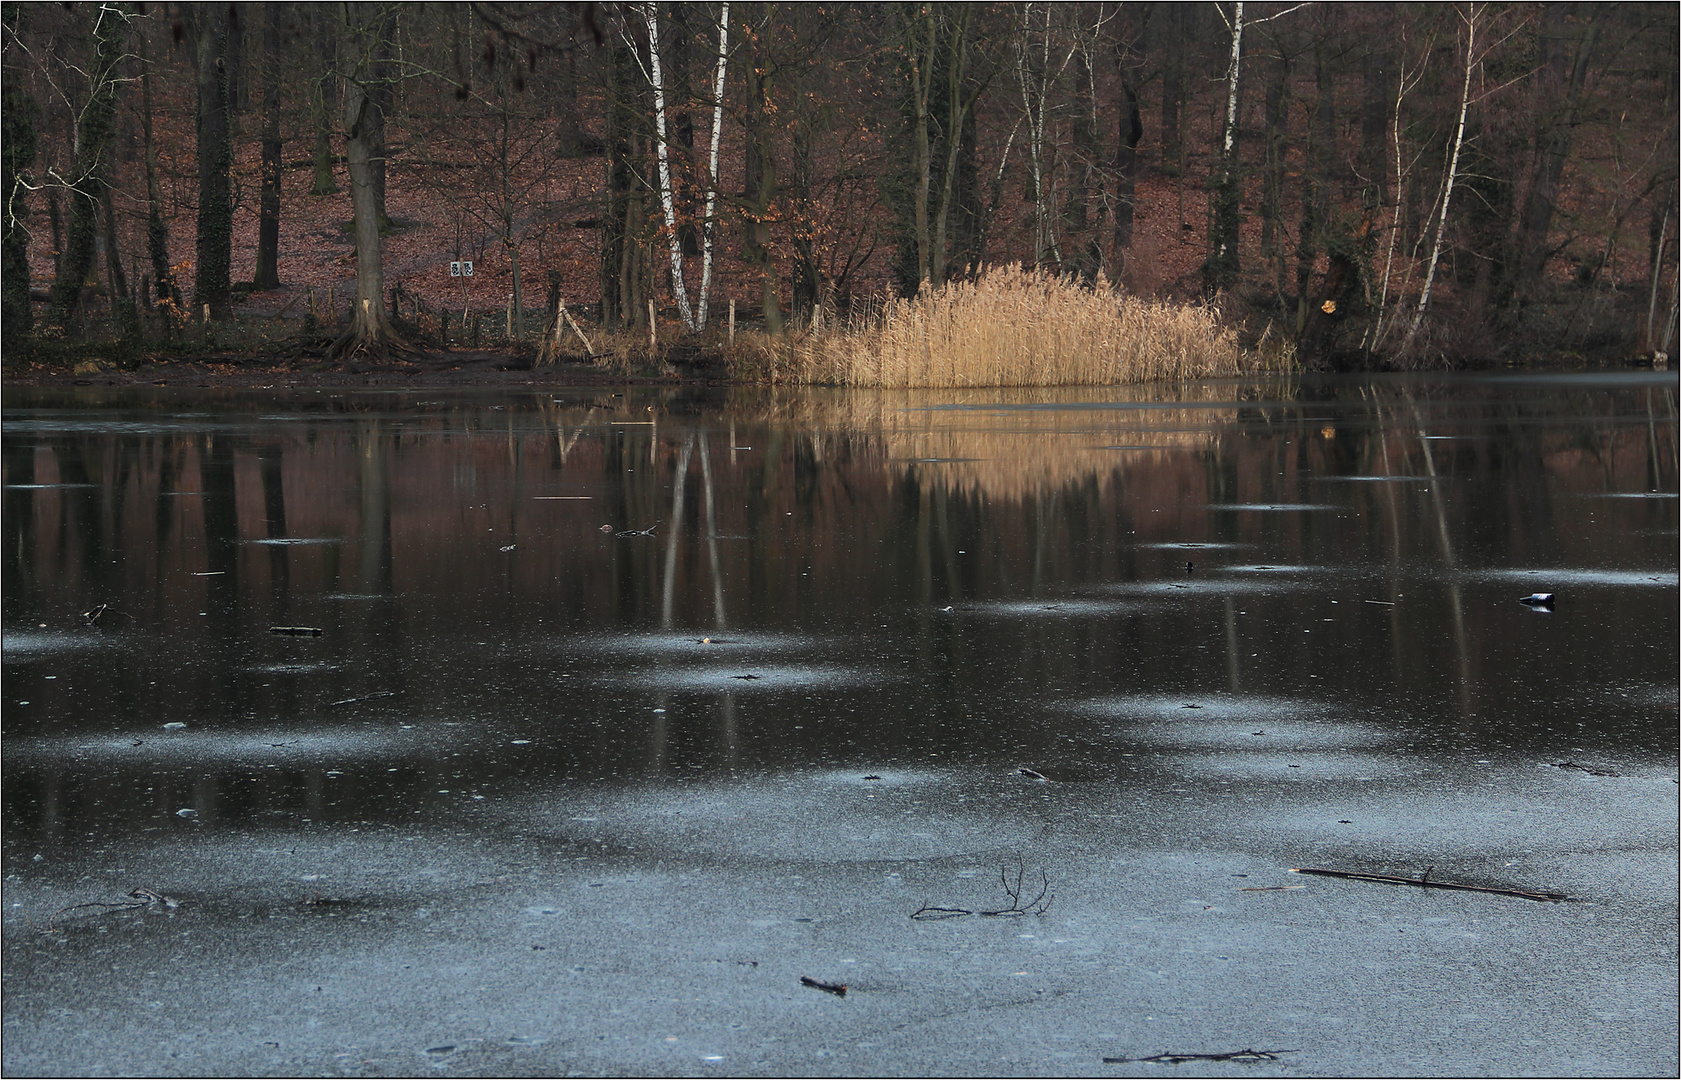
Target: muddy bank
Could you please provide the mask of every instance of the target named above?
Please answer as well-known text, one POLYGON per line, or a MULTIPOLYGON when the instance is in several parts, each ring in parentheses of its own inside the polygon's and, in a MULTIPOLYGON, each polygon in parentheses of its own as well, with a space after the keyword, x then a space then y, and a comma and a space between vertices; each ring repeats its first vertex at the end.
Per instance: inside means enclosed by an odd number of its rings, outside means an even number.
POLYGON ((72 365, 20 364, 6 368, 3 382, 9 386, 163 386, 247 389, 423 385, 448 387, 658 385, 721 380, 724 369, 720 358, 688 357, 667 375, 644 366, 631 373, 574 359, 556 364, 535 365, 530 355, 502 350, 433 351, 390 362, 327 363, 291 360, 278 362, 260 357, 227 355, 176 361, 149 359, 128 366, 94 360, 72 365))

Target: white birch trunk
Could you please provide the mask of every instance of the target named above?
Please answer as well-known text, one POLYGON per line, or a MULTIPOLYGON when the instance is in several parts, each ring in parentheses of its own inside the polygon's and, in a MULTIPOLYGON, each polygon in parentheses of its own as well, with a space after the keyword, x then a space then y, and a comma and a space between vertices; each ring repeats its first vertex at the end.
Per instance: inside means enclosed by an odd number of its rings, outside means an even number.
POLYGON ((1070 50, 1056 73, 1050 71, 1052 16, 1051 6, 1047 3, 1040 51, 1041 66, 1037 83, 1033 79, 1028 57, 1031 44, 1033 4, 1024 4, 1021 36, 1017 52, 1017 73, 1021 88, 1025 115, 1029 125, 1029 151, 1035 198, 1034 263, 1039 268, 1054 260, 1061 267, 1060 245, 1056 234, 1054 197, 1047 174, 1047 139, 1050 86, 1065 71, 1078 45, 1070 50))
POLYGON ((1441 204, 1434 240, 1418 308, 1399 351, 1403 354, 1408 352, 1425 316, 1443 243, 1446 222, 1457 175, 1457 165, 1462 148, 1469 97, 1469 88, 1475 64, 1475 27, 1478 11, 1475 3, 1468 5, 1465 71, 1458 119, 1442 193, 1441 204))
MULTIPOLYGON (((1233 181, 1233 172, 1236 168, 1234 149, 1238 118, 1241 42, 1244 25, 1243 18, 1244 3, 1239 2, 1234 4, 1233 18, 1231 24, 1231 50, 1228 71, 1228 99, 1223 133, 1221 165, 1222 185, 1230 185, 1233 181)), ((1227 237, 1221 229, 1215 260, 1222 265, 1229 253, 1227 249, 1235 238, 1227 237)))
POLYGON ((659 191, 670 250, 672 270, 672 285, 681 320, 686 330, 696 330, 694 318, 689 303, 684 276, 681 239, 676 229, 674 201, 668 151, 666 107, 660 56, 658 22, 654 3, 645 3, 642 8, 649 36, 650 58, 649 78, 655 94, 655 115, 657 135, 657 154, 660 184, 659 191))
POLYGON ((1395 157, 1395 205, 1387 246, 1384 271, 1377 316, 1371 335, 1372 348, 1378 347, 1383 339, 1388 295, 1395 248, 1401 219, 1402 198, 1407 172, 1403 159, 1401 121, 1404 99, 1408 88, 1404 53, 1403 53, 1394 111, 1393 142, 1395 157))
POLYGON ((1226 118, 1223 135, 1223 157, 1229 164, 1235 140, 1239 96, 1238 91, 1240 73, 1241 43, 1243 28, 1243 2, 1235 3, 1231 34, 1232 40, 1228 72, 1228 96, 1226 118))
POLYGON ((699 295, 697 329, 705 330, 708 319, 708 307, 713 268, 714 216, 718 186, 718 175, 725 80, 727 70, 729 9, 728 0, 723 0, 718 21, 719 41, 714 89, 714 107, 712 139, 709 157, 708 186, 703 229, 702 278, 699 295))

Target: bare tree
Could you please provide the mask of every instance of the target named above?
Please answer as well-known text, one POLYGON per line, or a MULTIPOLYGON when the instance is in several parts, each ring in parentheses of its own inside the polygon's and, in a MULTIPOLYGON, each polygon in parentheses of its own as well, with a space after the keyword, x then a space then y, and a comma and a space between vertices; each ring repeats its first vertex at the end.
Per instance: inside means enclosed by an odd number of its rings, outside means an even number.
POLYGON ((280 5, 272 0, 264 4, 264 20, 262 26, 262 70, 263 116, 261 150, 261 185, 258 245, 253 285, 260 290, 279 288, 278 264, 279 226, 283 145, 280 135, 280 5))
POLYGON ((227 42, 230 32, 231 10, 226 4, 208 3, 198 5, 198 15, 191 24, 197 37, 196 50, 199 199, 197 218, 194 308, 207 309, 210 317, 221 321, 229 315, 231 300, 232 200, 230 176, 233 158, 227 80, 227 42))
POLYGON ((141 73, 143 150, 147 192, 147 246, 156 286, 156 305, 170 316, 167 325, 176 326, 185 315, 169 254, 169 231, 158 174, 158 159, 153 127, 154 107, 152 83, 152 63, 148 54, 147 36, 143 27, 136 35, 141 73))
POLYGON ((392 326, 383 303, 383 254, 380 227, 381 209, 376 185, 374 141, 379 134, 373 122, 377 105, 373 99, 375 73, 389 44, 385 36, 390 14, 381 3, 345 3, 343 31, 351 50, 345 78, 345 132, 356 244, 356 291, 348 326, 327 352, 333 358, 364 356, 378 360, 411 348, 392 326))
POLYGON ((656 131, 656 151, 659 173, 659 194, 670 253, 672 286, 682 323, 691 332, 705 329, 712 274, 713 215, 716 203, 719 144, 721 136, 724 85, 728 56, 729 3, 722 3, 717 23, 719 39, 715 80, 712 143, 709 153, 705 213, 703 219, 702 277, 698 299, 698 312, 690 304, 684 270, 682 234, 678 226, 670 161, 665 73, 661 57, 659 20, 654 3, 649 2, 639 5, 649 38, 649 64, 645 72, 654 93, 654 116, 656 131))
POLYGON ((22 48, 17 36, 24 5, 10 4, 0 10, 0 30, 3 34, 3 98, 0 102, 0 197, 3 201, 3 261, 0 265, 0 334, 7 349, 21 343, 32 331, 32 315, 29 298, 28 230, 25 223, 27 194, 32 186, 31 167, 35 164, 37 144, 36 102, 24 87, 21 70, 22 48))
POLYGON ((121 5, 103 4, 89 14, 92 21, 93 55, 86 72, 87 86, 86 97, 75 112, 75 150, 71 175, 54 178, 69 192, 71 212, 62 269, 52 293, 52 318, 68 330, 78 319, 81 290, 93 264, 100 209, 110 180, 109 152, 113 134, 116 98, 130 15, 121 5))
POLYGON ((1417 310, 1399 350, 1403 356, 1409 353, 1426 314, 1442 249, 1448 213, 1458 174, 1459 160, 1464 143, 1465 121, 1471 97, 1471 82, 1477 66, 1476 35, 1479 18, 1485 5, 1469 3, 1463 12, 1455 11, 1465 28, 1464 73, 1457 121, 1450 148, 1439 204, 1435 234, 1417 310))

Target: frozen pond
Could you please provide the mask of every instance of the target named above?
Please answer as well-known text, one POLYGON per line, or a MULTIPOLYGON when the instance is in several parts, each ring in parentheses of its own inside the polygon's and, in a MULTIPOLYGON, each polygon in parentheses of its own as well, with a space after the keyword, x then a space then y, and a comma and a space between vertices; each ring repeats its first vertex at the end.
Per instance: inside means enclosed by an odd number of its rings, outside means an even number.
POLYGON ((4 1069, 14 1074, 531 1075, 1181 1075, 1674 1075, 1676 1060, 1677 380, 1661 373, 1212 383, 1176 389, 871 393, 673 391, 6 391, 4 419, 4 1069), (1567 903, 1289 874, 1304 866, 1569 895, 1567 903), (1103 1061, 1248 1049, 1287 1051, 1276 1063, 1103 1061), (971 914, 911 918, 925 904, 971 914))

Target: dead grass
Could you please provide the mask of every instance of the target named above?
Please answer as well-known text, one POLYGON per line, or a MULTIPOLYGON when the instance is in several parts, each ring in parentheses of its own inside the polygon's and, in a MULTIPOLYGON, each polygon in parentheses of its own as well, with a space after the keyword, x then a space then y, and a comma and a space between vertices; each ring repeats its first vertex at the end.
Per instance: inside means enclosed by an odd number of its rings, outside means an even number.
POLYGON ((732 374, 739 379, 872 388, 1102 385, 1229 376, 1290 369, 1294 353, 1273 351, 1265 357, 1242 350, 1236 336, 1209 307, 1145 300, 1119 291, 1101 279, 1091 288, 1073 279, 1012 267, 991 268, 972 281, 954 282, 911 299, 893 300, 876 310, 857 311, 833 331, 777 341, 739 342, 732 355, 732 374))

